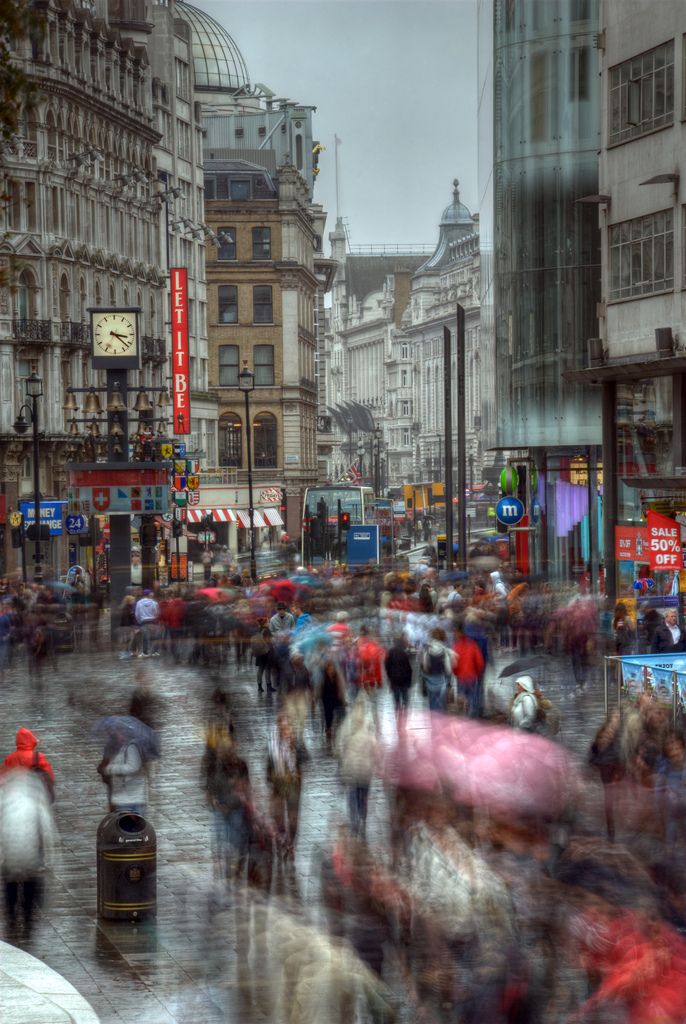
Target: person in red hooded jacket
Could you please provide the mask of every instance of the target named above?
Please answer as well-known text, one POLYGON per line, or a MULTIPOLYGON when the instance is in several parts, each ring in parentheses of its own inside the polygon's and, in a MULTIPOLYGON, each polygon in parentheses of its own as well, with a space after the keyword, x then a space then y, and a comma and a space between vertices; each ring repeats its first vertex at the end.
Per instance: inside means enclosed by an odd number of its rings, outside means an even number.
POLYGON ((356 645, 359 668, 358 687, 368 693, 375 721, 378 717, 377 696, 383 682, 383 665, 386 653, 385 649, 376 642, 370 635, 367 626, 361 625, 359 632, 359 638, 356 645))
POLYGON ((55 780, 53 767, 43 753, 37 750, 38 742, 37 738, 28 728, 20 727, 16 735, 16 750, 6 757, 3 763, 3 769, 23 768, 43 773, 45 777, 46 787, 52 799, 55 780))

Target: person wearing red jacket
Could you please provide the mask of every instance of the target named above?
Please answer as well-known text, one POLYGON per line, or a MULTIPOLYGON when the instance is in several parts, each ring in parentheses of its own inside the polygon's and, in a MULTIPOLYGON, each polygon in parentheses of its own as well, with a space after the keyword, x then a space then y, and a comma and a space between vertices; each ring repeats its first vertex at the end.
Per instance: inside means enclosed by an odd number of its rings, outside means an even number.
POLYGON ((47 789, 51 797, 53 796, 55 779, 53 767, 43 753, 37 750, 38 742, 37 738, 28 728, 20 727, 16 735, 16 749, 5 758, 3 765, 4 770, 20 768, 38 771, 44 774, 47 789))
POLYGON ((469 716, 473 718, 479 718, 481 711, 481 696, 482 682, 485 669, 485 662, 480 648, 474 639, 465 634, 462 623, 455 626, 455 637, 453 647, 453 651, 456 656, 456 663, 453 671, 455 676, 458 693, 464 698, 467 704, 469 716))
POLYGON ((368 628, 363 625, 360 629, 359 638, 356 645, 359 670, 359 674, 357 682, 360 689, 364 689, 369 697, 375 721, 378 717, 377 702, 377 695, 383 683, 383 665, 386 653, 385 649, 378 644, 369 634, 368 628))

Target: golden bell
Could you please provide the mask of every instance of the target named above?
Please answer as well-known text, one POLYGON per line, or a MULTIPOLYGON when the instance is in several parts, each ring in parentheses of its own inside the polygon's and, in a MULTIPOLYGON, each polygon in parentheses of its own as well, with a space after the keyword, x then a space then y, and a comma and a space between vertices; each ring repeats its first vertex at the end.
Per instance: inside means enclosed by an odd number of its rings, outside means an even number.
POLYGON ((79 436, 79 428, 76 420, 72 418, 69 422, 69 430, 68 432, 70 437, 75 437, 79 436))
POLYGON ((98 422, 94 417, 88 425, 88 429, 92 438, 100 438, 100 430, 98 422))
POLYGON ((75 394, 72 392, 68 392, 64 403, 62 407, 64 411, 70 411, 74 412, 78 410, 78 406, 76 402, 75 394))
POLYGON ((102 411, 99 398, 93 387, 91 387, 88 392, 84 408, 85 415, 99 415, 102 411))
POLYGON ((111 437, 119 437, 123 436, 124 432, 118 417, 115 413, 114 419, 113 417, 112 425, 109 432, 111 437))
POLYGON ((126 407, 122 399, 121 392, 119 385, 115 384, 107 405, 107 412, 112 413, 126 412, 126 407))
POLYGON ((167 389, 163 390, 165 391, 160 392, 157 401, 157 406, 162 409, 165 409, 172 405, 172 400, 167 389))
POLYGON ((158 437, 162 437, 166 436, 167 430, 167 420, 161 420, 157 429, 157 433, 158 437))
POLYGON ((150 412, 153 408, 144 390, 139 390, 134 407, 134 411, 139 413, 144 412, 150 412))

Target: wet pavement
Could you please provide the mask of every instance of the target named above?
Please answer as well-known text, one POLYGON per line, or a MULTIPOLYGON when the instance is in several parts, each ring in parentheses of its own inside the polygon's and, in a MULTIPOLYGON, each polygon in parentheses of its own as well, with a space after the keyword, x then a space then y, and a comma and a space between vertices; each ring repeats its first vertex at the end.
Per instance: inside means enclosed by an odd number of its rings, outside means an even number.
MULTIPOLYGON (((117 660, 102 642, 98 651, 60 655, 55 672, 46 667, 41 686, 29 680, 22 654, 7 674, 0 690, 0 751, 3 757, 13 749, 16 728, 27 725, 39 738, 39 747, 53 763, 57 781, 56 818, 59 831, 58 857, 48 880, 47 899, 28 950, 64 977, 89 1001, 103 1024, 135 1020, 143 1024, 184 1024, 233 1020, 246 1024, 284 1020, 283 1002, 271 982, 265 935, 290 907, 320 921, 319 859, 346 813, 335 760, 326 754, 317 717, 310 720, 305 738, 312 757, 305 766, 298 845, 293 866, 277 862, 268 907, 244 892, 215 882, 211 850, 211 819, 199 789, 200 765, 210 696, 218 679, 230 694, 239 751, 248 763, 257 801, 266 810, 266 750, 268 729, 274 721, 275 703, 271 694, 257 694, 253 667, 236 670, 232 663, 215 673, 206 669, 168 664, 164 658, 117 660), (136 670, 144 665, 162 705, 161 759, 152 766, 149 817, 158 834, 158 911, 156 919, 135 924, 97 920, 95 831, 106 810, 106 791, 95 769, 103 751, 90 732, 97 715, 126 712, 136 670)), ((555 659, 545 681, 548 694, 561 707, 563 740, 583 756, 604 713, 601 674, 579 695, 564 659, 555 659)), ((386 844, 386 800, 382 785, 376 780, 371 791, 368 830, 369 845, 386 844)), ((389 742, 396 732, 390 697, 385 690, 380 705, 381 730, 389 742)), ((497 656, 498 669, 513 656, 505 651, 497 656)), ((413 1020, 410 1010, 399 1011, 398 1022, 413 1020)), ((424 704, 415 685, 413 705, 424 704)), ((9 1015, 4 1022, 27 1020, 9 1015)))

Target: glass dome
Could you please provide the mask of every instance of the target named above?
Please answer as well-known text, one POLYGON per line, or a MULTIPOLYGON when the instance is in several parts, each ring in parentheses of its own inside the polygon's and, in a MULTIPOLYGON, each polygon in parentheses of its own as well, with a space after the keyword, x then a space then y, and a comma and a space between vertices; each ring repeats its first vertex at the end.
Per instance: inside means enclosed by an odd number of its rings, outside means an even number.
POLYGON ((226 30, 214 19, 204 12, 181 0, 177 0, 176 7, 177 14, 189 24, 192 30, 192 48, 195 78, 195 88, 199 90, 224 91, 234 91, 249 84, 248 71, 242 56, 235 42, 226 30))

